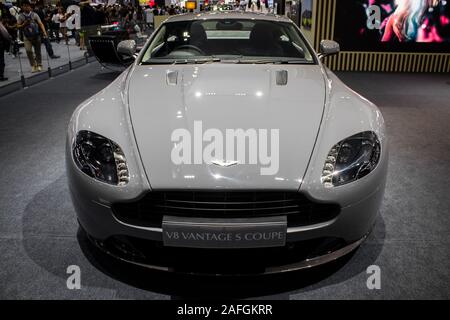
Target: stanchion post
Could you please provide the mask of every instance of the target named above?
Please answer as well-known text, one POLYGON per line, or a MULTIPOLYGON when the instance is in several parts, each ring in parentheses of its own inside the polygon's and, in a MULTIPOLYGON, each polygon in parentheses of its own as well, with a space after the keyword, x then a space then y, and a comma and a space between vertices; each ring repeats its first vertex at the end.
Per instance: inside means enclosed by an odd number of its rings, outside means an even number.
POLYGON ((20 54, 20 46, 17 54, 17 55, 19 59, 20 76, 22 87, 25 88, 26 86, 25 78, 24 76, 20 54))
POLYGON ((67 50, 68 50, 69 66, 69 70, 72 70, 72 65, 71 60, 70 51, 68 43, 66 43, 67 50))

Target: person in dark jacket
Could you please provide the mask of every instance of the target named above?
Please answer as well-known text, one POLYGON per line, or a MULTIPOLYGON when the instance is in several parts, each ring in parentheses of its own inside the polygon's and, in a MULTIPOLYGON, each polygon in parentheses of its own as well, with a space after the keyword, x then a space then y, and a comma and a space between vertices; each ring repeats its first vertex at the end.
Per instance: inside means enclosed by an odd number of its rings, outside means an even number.
POLYGON ((1 20, 0 21, 0 81, 4 81, 8 80, 4 75, 5 66, 4 53, 5 49, 9 47, 9 43, 11 40, 10 36, 7 30, 4 26, 1 20))
POLYGON ((19 46, 17 40, 18 36, 17 27, 17 21, 15 17, 9 13, 8 13, 3 17, 3 24, 4 26, 7 30, 11 38, 9 51, 13 56, 13 58, 16 58, 19 53, 19 46))
POLYGON ((80 42, 80 49, 86 49, 90 56, 93 54, 88 40, 90 36, 96 35, 98 26, 97 25, 97 15, 95 9, 90 5, 90 1, 83 1, 79 3, 80 7, 80 18, 82 34, 82 39, 80 42))

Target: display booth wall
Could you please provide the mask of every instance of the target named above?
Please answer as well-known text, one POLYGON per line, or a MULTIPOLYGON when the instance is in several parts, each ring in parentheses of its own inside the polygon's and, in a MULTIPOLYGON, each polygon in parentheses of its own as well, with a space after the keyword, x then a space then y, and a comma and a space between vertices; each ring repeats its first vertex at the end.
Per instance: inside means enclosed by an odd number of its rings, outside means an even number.
MULTIPOLYGON (((325 58, 324 62, 331 69, 337 71, 364 71, 397 72, 450 72, 450 39, 448 32, 450 21, 446 20, 448 16, 441 16, 438 22, 449 22, 443 32, 440 28, 440 35, 444 34, 447 38, 439 37, 439 41, 432 42, 420 41, 407 41, 403 42, 395 41, 381 41, 381 37, 387 34, 376 30, 370 30, 366 27, 367 17, 362 17, 366 12, 361 10, 369 4, 377 3, 377 1, 349 0, 312 0, 312 25, 307 29, 301 27, 305 35, 318 51, 321 39, 333 39, 339 42, 341 46, 341 52, 337 55, 325 58)), ((440 7, 433 10, 436 15, 437 9, 446 10, 445 15, 450 8, 450 1, 439 1, 440 7)), ((387 23, 389 15, 384 14, 381 20, 387 23)), ((432 13, 433 9, 426 12, 432 13)), ((381 4, 387 1, 380 1, 381 4)), ((390 7, 391 12, 394 7, 390 7)))

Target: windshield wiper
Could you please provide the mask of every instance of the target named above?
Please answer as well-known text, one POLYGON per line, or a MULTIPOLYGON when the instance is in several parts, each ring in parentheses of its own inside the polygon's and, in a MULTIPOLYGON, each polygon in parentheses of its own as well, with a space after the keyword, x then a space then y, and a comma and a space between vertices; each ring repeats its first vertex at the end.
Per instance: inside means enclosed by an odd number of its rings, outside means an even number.
POLYGON ((309 62, 305 59, 240 59, 235 63, 242 64, 302 64, 307 63, 309 62))
POLYGON ((229 59, 229 57, 224 58, 220 58, 213 56, 214 57, 200 58, 189 58, 177 59, 161 58, 157 58, 149 59, 141 64, 174 64, 172 65, 179 64, 201 64, 217 62, 230 63, 250 63, 248 64, 256 63, 273 63, 272 60, 259 60, 255 59, 251 60, 240 59, 242 58, 229 59))
POLYGON ((309 63, 311 62, 305 59, 289 59, 287 60, 279 60, 272 62, 275 64, 302 64, 309 63))
POLYGON ((178 59, 173 61, 172 64, 201 64, 208 63, 219 62, 222 60, 218 58, 205 58, 195 59, 189 58, 191 59, 178 59))
POLYGON ((203 64, 208 63, 221 62, 241 64, 306 64, 311 62, 305 59, 298 58, 274 59, 269 58, 267 59, 241 59, 243 58, 235 59, 223 59, 216 57, 208 57, 206 58, 196 58, 176 59, 172 59, 156 58, 150 59, 141 63, 144 64, 181 64, 203 64))
POLYGON ((218 58, 213 57, 215 58, 200 58, 176 59, 160 58, 156 58, 150 59, 144 62, 140 63, 146 65, 157 64, 201 64, 208 63, 219 62, 222 60, 218 58))

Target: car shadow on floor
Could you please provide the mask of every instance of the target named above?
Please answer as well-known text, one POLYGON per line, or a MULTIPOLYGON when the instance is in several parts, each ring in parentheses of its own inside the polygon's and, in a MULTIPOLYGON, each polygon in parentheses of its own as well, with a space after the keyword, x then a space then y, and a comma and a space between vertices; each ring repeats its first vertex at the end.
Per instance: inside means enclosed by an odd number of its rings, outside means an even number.
POLYGON ((208 299, 225 298, 236 298, 269 297, 275 299, 289 299, 290 295, 338 284, 365 272, 367 267, 375 262, 382 249, 385 229, 382 214, 378 216, 373 232, 357 251, 332 263, 310 269, 276 275, 231 277, 183 275, 156 271, 131 265, 117 260, 98 250, 78 228, 75 213, 70 198, 65 175, 61 177, 36 194, 26 207, 23 217, 23 245, 28 256, 37 264, 48 272, 62 279, 67 279, 66 269, 70 265, 79 265, 83 273, 82 283, 83 287, 98 287, 115 290, 117 298, 154 298, 156 294, 168 295, 173 299, 204 298, 208 299), (132 287, 144 290, 143 292, 132 287))
POLYGON ((271 295, 278 295, 314 284, 324 280, 344 266, 352 258, 353 253, 334 262, 320 267, 299 271, 276 275, 232 276, 212 276, 187 275, 153 270, 120 261, 104 253, 95 247, 80 228, 78 234, 78 240, 82 251, 91 264, 103 273, 117 280, 141 289, 168 295, 173 299, 179 299, 200 298, 205 299, 228 298, 244 298, 259 297, 271 295))
POLYGON ((93 79, 111 81, 115 80, 125 69, 125 68, 119 66, 117 67, 112 66, 110 67, 102 67, 100 68, 98 73, 91 77, 93 79))

